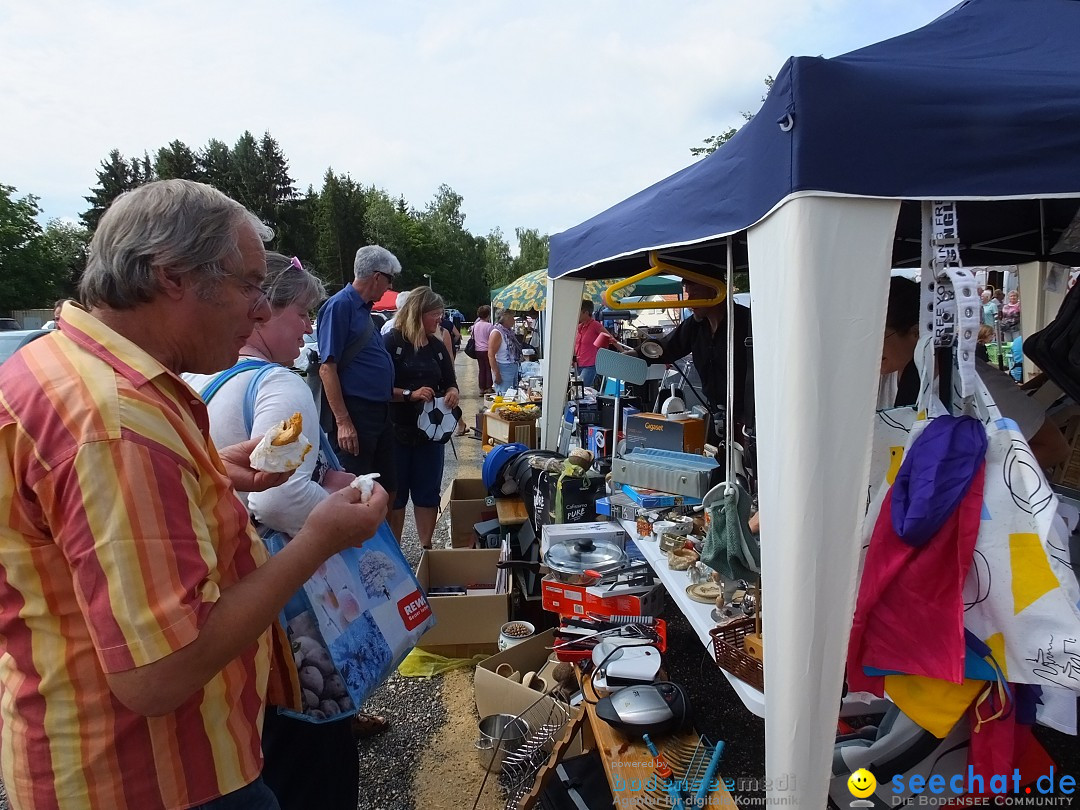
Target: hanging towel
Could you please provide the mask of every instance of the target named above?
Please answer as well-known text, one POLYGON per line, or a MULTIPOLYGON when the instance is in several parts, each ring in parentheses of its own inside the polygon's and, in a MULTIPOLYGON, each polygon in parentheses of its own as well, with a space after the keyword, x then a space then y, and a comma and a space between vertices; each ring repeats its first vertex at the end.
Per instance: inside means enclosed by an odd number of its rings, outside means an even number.
POLYGON ((709 505, 710 523, 701 555, 702 562, 719 572, 728 580, 756 581, 760 575, 760 541, 749 529, 748 522, 751 515, 751 498, 739 484, 730 482, 726 485, 726 491, 718 505, 709 505))
POLYGON ((850 637, 848 667, 850 689, 882 694, 882 679, 863 672, 865 667, 926 676, 961 684, 965 673, 965 645, 963 587, 971 562, 981 519, 985 466, 980 466, 963 500, 928 543, 918 548, 905 543, 894 531, 891 516, 893 490, 886 493, 867 553, 850 637))

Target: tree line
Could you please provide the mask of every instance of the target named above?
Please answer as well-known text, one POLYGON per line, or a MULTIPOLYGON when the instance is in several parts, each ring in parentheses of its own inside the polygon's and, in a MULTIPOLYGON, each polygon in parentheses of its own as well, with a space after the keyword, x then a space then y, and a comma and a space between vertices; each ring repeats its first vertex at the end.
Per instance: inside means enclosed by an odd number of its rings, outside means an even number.
POLYGON ((39 199, 30 192, 18 199, 15 187, 0 184, 0 279, 0 312, 51 306, 55 299, 73 294, 85 265, 87 245, 103 213, 119 194, 156 179, 182 178, 208 183, 245 205, 274 230, 275 236, 267 248, 298 257, 334 291, 352 279, 352 259, 358 247, 379 243, 399 257, 403 267, 400 289, 429 284, 468 317, 488 298, 490 289, 505 284, 523 274, 547 266, 549 237, 532 228, 516 228, 517 256, 499 227, 480 237, 466 230, 462 196, 442 184, 424 208, 415 208, 402 196, 354 180, 350 175, 327 168, 320 188, 299 192, 282 149, 268 131, 259 139, 245 131, 232 147, 215 138, 197 150, 178 140, 138 157, 126 157, 114 148, 96 171, 97 183, 85 198, 90 207, 80 215, 82 227, 55 219, 41 227, 39 199))

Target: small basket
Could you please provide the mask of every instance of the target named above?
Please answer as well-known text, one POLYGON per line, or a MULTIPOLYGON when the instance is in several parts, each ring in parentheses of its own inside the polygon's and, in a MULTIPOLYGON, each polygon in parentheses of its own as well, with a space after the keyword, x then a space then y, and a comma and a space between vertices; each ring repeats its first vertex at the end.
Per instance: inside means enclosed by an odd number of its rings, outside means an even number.
POLYGON ((764 691, 763 663, 744 652, 743 642, 746 635, 754 632, 755 622, 753 616, 742 619, 738 619, 721 626, 715 627, 710 631, 713 641, 717 665, 760 691, 764 691))

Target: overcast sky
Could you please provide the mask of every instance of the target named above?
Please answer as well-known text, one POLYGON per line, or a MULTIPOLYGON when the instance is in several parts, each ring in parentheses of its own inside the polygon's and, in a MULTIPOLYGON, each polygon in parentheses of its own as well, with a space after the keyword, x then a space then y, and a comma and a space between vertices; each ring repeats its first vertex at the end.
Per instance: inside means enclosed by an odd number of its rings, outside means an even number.
POLYGON ((231 145, 243 131, 270 132, 281 145, 299 188, 319 187, 327 167, 405 198, 421 209, 443 182, 463 196, 467 229, 480 236, 499 226, 513 245, 514 227, 532 227, 550 235, 572 226, 693 162, 689 147, 742 121, 739 111, 758 109, 766 75, 775 75, 789 55, 836 55, 923 26, 954 5, 953 0, 691 0, 547 0, 535 3, 487 0, 366 1, 136 0, 0 0, 0 182, 38 196, 46 217, 77 218, 100 163, 114 147, 130 158, 179 138, 194 150, 215 137, 231 145))

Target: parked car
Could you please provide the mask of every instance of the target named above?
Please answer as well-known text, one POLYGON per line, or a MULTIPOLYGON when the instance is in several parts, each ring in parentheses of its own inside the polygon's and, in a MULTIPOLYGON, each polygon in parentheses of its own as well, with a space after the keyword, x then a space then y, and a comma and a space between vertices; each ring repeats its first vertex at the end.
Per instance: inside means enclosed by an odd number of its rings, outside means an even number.
POLYGON ((22 331, 22 326, 15 318, 0 318, 0 331, 22 331))
POLYGON ((0 364, 12 356, 18 349, 30 342, 49 333, 49 331, 40 329, 32 330, 8 330, 0 331, 0 364))
POLYGON ((306 373, 312 358, 318 359, 318 349, 316 333, 303 335, 304 344, 297 357, 292 364, 293 368, 306 373))

